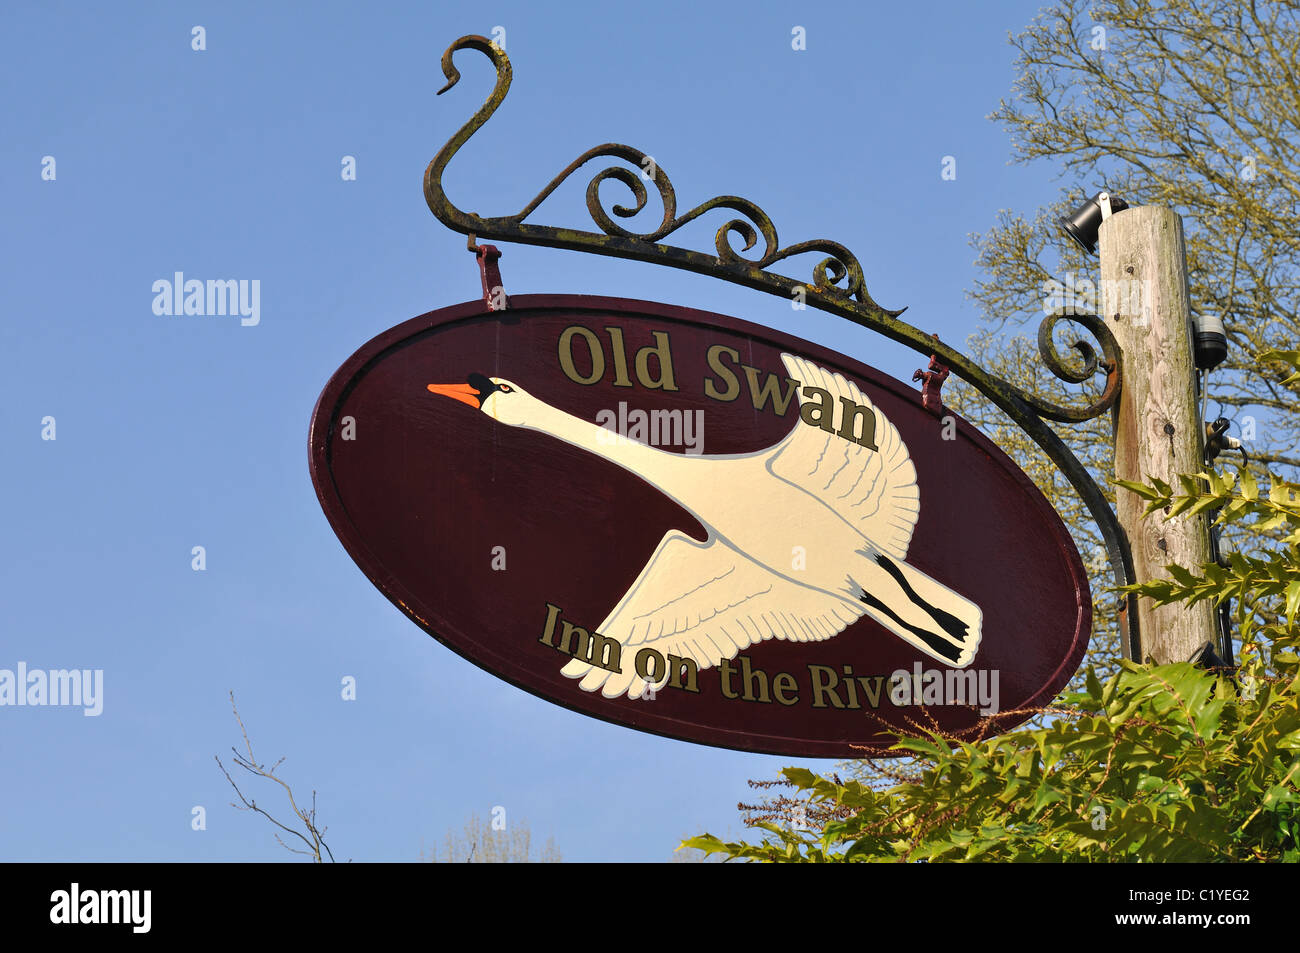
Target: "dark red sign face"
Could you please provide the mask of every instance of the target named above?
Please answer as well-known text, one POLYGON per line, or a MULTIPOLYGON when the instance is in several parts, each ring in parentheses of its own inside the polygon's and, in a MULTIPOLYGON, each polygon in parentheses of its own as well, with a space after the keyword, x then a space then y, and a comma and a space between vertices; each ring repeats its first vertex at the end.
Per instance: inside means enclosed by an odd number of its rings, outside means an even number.
POLYGON ((857 757, 885 751, 894 730, 929 725, 954 733, 1018 724, 1023 709, 1047 703, 1068 680, 1086 651, 1091 619, 1087 577, 1062 522, 1030 480, 995 446, 955 415, 927 412, 913 389, 834 352, 737 319, 661 304, 595 296, 515 296, 506 311, 488 312, 477 302, 442 309, 404 323, 364 345, 329 381, 313 414, 310 442, 312 480, 331 525, 366 576, 417 624, 458 654, 527 691, 585 714, 674 738, 758 752, 821 757, 857 757))

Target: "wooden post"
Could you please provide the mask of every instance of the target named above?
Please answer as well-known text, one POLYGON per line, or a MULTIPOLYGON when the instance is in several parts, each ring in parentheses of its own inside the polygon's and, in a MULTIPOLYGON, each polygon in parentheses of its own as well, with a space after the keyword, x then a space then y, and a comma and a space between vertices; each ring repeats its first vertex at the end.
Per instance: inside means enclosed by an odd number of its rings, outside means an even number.
MULTIPOLYGON (((1195 374, 1182 218, 1169 209, 1149 205, 1115 213, 1101 224, 1099 231, 1102 285, 1098 298, 1103 317, 1121 346, 1123 390, 1115 411, 1115 473, 1118 479, 1147 482, 1154 476, 1177 488, 1177 475, 1201 472, 1204 438, 1196 405, 1195 374)), ((1166 520, 1160 512, 1141 518, 1146 502, 1128 490, 1117 488, 1117 515, 1130 543, 1138 583, 1170 577, 1164 567, 1171 562, 1195 571, 1211 559, 1206 515, 1166 520)), ((1145 596, 1137 601, 1143 661, 1151 657, 1158 663, 1186 661, 1207 641, 1217 645, 1217 627, 1211 600, 1189 607, 1178 602, 1156 609, 1145 596)))

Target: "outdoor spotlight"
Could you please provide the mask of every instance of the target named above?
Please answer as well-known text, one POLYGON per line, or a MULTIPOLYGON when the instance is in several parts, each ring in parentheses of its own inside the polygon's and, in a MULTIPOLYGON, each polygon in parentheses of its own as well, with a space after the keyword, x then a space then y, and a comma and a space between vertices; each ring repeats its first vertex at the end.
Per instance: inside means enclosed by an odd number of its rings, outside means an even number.
POLYGON ((1224 325, 1221 318, 1213 315, 1199 314, 1193 318, 1193 333, 1196 368, 1208 371, 1222 363, 1227 358, 1228 346, 1224 325))
POLYGON ((1067 234, 1090 255, 1095 252, 1100 224, 1113 213, 1129 209, 1128 204, 1122 199, 1103 190, 1089 200, 1069 217, 1061 219, 1060 222, 1067 234))

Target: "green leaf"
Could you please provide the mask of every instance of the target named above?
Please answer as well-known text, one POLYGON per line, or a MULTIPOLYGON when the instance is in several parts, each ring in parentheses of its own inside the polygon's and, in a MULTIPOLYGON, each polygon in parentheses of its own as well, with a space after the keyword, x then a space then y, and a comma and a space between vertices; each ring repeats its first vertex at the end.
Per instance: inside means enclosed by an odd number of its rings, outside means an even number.
POLYGON ((1243 468, 1240 481, 1240 492, 1243 499, 1252 501, 1258 499, 1258 486, 1254 476, 1248 469, 1243 468))
POLYGON ((707 854, 716 853, 730 853, 726 844, 711 834, 704 834, 685 839, 681 843, 678 849, 684 848, 701 850, 707 854))
POLYGON ((1279 807, 1291 803, 1300 802, 1300 797, 1296 792, 1281 785, 1275 785, 1266 792, 1260 804, 1267 810, 1277 811, 1279 807))
POLYGON ((1270 349, 1260 354, 1258 359, 1262 362, 1265 361, 1277 361, 1284 362, 1296 367, 1300 368, 1300 350, 1288 350, 1270 349))
POLYGON ((782 774, 791 782, 802 790, 814 787, 817 779, 816 775, 808 769, 795 767, 790 767, 782 770, 782 774))
POLYGON ((1143 483, 1123 480, 1113 480, 1114 484, 1127 489, 1144 499, 1151 501, 1158 500, 1162 498, 1160 493, 1143 483))
POLYGON ((1298 607, 1300 607, 1300 579, 1295 579, 1287 586, 1286 593, 1285 613, 1287 617, 1289 625, 1294 626, 1296 623, 1296 612, 1298 607))
MULTIPOLYGON (((1278 361, 1290 364, 1293 367, 1300 367, 1300 351, 1269 350, 1260 355, 1260 361, 1278 361)), ((1300 372, 1289 376, 1282 381, 1284 385, 1300 381, 1300 372)))
POLYGON ((1195 500, 1189 511, 1189 515, 1197 515, 1207 510, 1221 505, 1222 497, 1210 496, 1203 496, 1195 500))

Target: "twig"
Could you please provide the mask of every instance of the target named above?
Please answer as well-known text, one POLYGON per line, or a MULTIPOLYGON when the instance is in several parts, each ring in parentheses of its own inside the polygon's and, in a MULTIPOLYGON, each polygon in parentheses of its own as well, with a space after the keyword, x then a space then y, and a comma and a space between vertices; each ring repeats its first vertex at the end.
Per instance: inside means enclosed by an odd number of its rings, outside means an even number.
POLYGON ((238 712, 232 691, 230 695, 233 713, 240 727, 247 753, 246 757, 232 746, 233 762, 252 774, 276 782, 284 789, 295 817, 304 824, 306 834, 284 824, 244 795, 218 756, 214 757, 223 773, 244 806, 231 802, 231 806, 239 810, 249 810, 262 815, 282 831, 299 839, 307 846, 306 850, 290 846, 276 832, 275 839, 290 852, 311 856, 314 862, 321 863, 326 855, 331 862, 336 862, 332 852, 323 837, 328 828, 318 827, 316 819, 316 790, 312 791, 312 803, 310 811, 306 812, 299 808, 289 785, 274 773, 286 759, 282 756, 270 769, 256 760, 246 728, 238 712))

